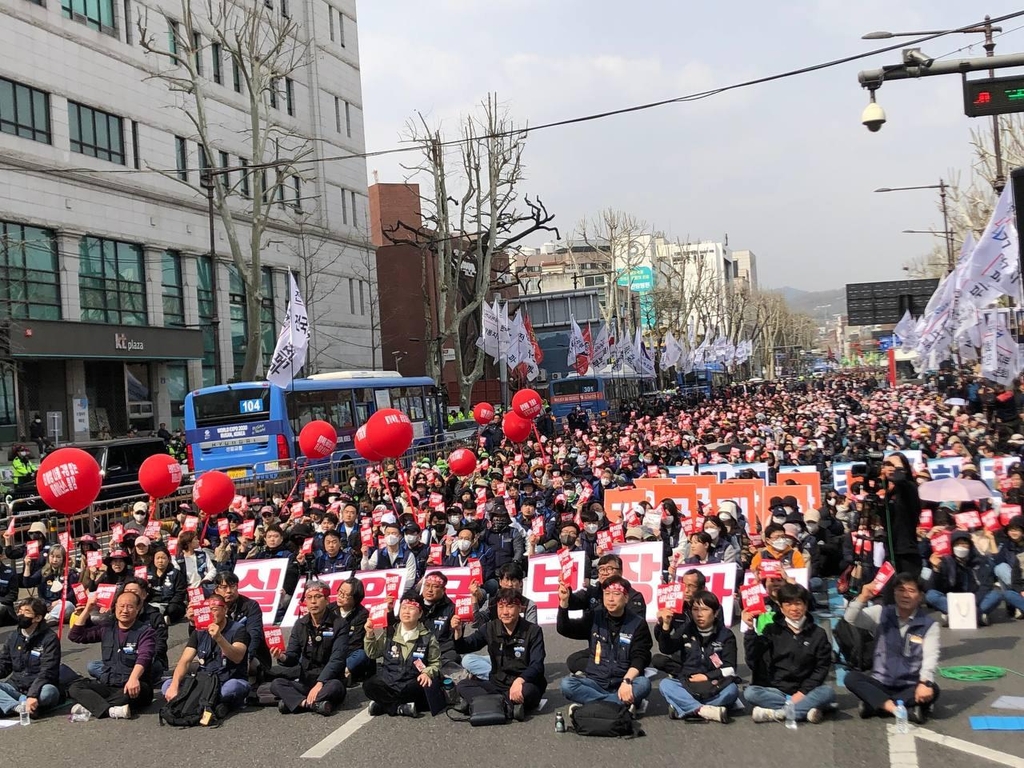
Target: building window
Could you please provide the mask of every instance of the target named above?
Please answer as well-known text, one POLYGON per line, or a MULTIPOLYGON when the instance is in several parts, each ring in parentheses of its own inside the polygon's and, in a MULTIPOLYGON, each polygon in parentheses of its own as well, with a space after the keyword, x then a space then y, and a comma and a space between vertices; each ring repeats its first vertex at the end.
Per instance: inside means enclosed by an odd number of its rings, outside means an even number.
POLYGON ((345 47, 346 43, 345 38, 345 18, 342 12, 339 9, 338 14, 338 41, 341 47, 345 47))
POLYGON ((359 297, 360 315, 366 315, 365 296, 365 284, 363 280, 359 280, 359 297))
POLYGON ((125 159, 122 118, 74 102, 68 101, 69 116, 70 148, 75 152, 124 165, 125 159))
POLYGON ((583 282, 584 287, 600 287, 605 285, 605 275, 586 275, 583 282))
POLYGON ((249 164, 248 160, 240 157, 239 160, 239 164, 241 168, 240 177, 240 192, 243 198, 247 199, 251 199, 250 176, 250 171, 248 169, 249 164))
POLYGON ((141 326, 147 324, 143 251, 141 245, 86 236, 80 241, 80 296, 82 321, 141 326))
POLYGON ((329 23, 329 33, 330 41, 335 43, 336 39, 335 31, 334 14, 334 8, 329 3, 327 4, 329 23))
POLYGON ((340 134, 342 130, 341 125, 341 99, 335 95, 334 101, 336 124, 336 131, 340 134))
POLYGON ((269 100, 271 108, 278 109, 278 78, 271 78, 269 86, 269 100))
POLYGON ((188 369, 185 363, 167 363, 165 366, 166 390, 168 394, 170 403, 170 411, 172 419, 170 425, 170 429, 183 428, 185 395, 189 392, 188 369))
POLYGON ((212 67, 213 80, 217 84, 223 84, 222 65, 222 47, 220 43, 215 42, 211 44, 212 67))
POLYGON ((261 335, 261 344, 263 355, 264 370, 269 368, 274 349, 276 345, 276 337, 274 304, 273 273, 269 267, 262 267, 262 294, 260 319, 261 335))
POLYGON ((274 196, 278 204, 281 208, 285 208, 285 187, 287 184, 287 178, 283 172, 278 171, 275 175, 276 177, 276 182, 274 196))
POLYGON ((240 376, 245 361, 248 339, 247 331, 246 298, 246 289, 240 273, 234 264, 228 264, 229 283, 230 327, 233 359, 233 374, 236 378, 240 376))
POLYGON ((61 0, 63 16, 107 34, 116 35, 116 31, 113 4, 113 0, 61 0))
POLYGON ((268 177, 267 170, 264 168, 259 170, 260 190, 260 198, 265 205, 269 200, 268 189, 268 177))
POLYGON ((294 197, 294 206, 296 212, 302 212, 302 203, 301 178, 296 174, 292 179, 293 183, 294 197))
POLYGON ((350 191, 351 201, 352 226, 358 227, 357 212, 357 200, 355 191, 350 191))
POLYGON ((197 32, 193 32, 192 39, 193 57, 196 74, 202 77, 203 73, 202 48, 202 38, 201 34, 197 32))
POLYGON ((0 317, 7 319, 26 319, 59 320, 61 315, 57 246, 53 231, 9 222, 0 222, 0 317))
POLYGON ((347 137, 352 138, 352 127, 351 104, 346 101, 344 105, 345 115, 346 133, 347 137))
POLYGON ((6 133, 44 143, 51 143, 49 107, 49 95, 44 92, 0 77, 0 132, 6 133))
POLYGON ((141 160, 139 136, 139 126, 138 122, 133 120, 131 123, 131 132, 133 159, 133 166, 136 170, 141 168, 141 160))
POLYGON ((229 153, 222 151, 219 152, 220 166, 223 172, 219 175, 221 184, 224 189, 230 191, 231 187, 231 175, 229 171, 225 170, 230 167, 229 153))
POLYGON ((197 278, 197 295, 198 317, 203 337, 203 359, 202 363, 203 377, 202 386, 212 386, 217 382, 216 357, 217 336, 214 324, 215 295, 214 290, 215 285, 212 260, 209 256, 201 256, 196 258, 197 278))
POLYGON ((241 70, 237 56, 233 54, 232 57, 232 68, 233 88, 235 92, 242 93, 242 83, 241 70))
POLYGON ((185 323, 184 302, 181 263, 181 256, 177 251, 166 250, 162 257, 162 290, 163 320, 164 326, 173 327, 184 327, 185 323))
POLYGON ((178 40, 179 40, 180 28, 179 22, 168 19, 168 51, 170 55, 170 60, 174 66, 178 66, 180 62, 177 55, 179 51, 178 40))
POLYGON ((348 199, 347 190, 343 189, 341 191, 341 200, 342 220, 344 225, 349 225, 348 204, 348 199))
POLYGON ((350 314, 355 315, 355 303, 354 282, 352 278, 348 278, 348 287, 350 307, 350 314))
POLYGON ((198 166, 200 174, 200 181, 202 182, 210 168, 210 163, 208 159, 208 155, 206 149, 201 145, 197 144, 198 162, 198 166))
POLYGON ((282 18, 289 19, 290 17, 290 13, 289 4, 288 0, 281 0, 280 6, 281 14, 282 18))
POLYGON ((295 116, 294 81, 290 78, 285 78, 285 87, 286 111, 289 116, 295 116))
POLYGON ((175 136, 175 149, 177 177, 183 181, 188 181, 188 151, 186 138, 175 136))
MULTIPOLYGON (((125 43, 130 46, 133 45, 132 16, 131 9, 131 0, 123 0, 123 1, 125 36, 125 43)), ((41 0, 39 4, 43 4, 41 0)))

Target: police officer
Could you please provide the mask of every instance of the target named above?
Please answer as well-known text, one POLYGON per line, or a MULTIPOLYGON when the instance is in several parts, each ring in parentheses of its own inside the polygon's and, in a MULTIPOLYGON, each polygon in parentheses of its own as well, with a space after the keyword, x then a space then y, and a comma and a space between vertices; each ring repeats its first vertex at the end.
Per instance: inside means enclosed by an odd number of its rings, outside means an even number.
POLYGON ((0 648, 0 678, 7 678, 6 682, 0 682, 0 714, 7 715, 21 711, 20 696, 27 696, 24 705, 31 717, 60 704, 62 698, 58 686, 61 657, 60 641, 46 623, 47 605, 42 599, 30 598, 20 602, 17 607, 17 630, 8 634, 0 648))
POLYGON ((651 660, 653 641, 644 616, 635 614, 627 609, 631 584, 621 576, 612 576, 601 583, 603 607, 586 611, 580 619, 569 618, 570 589, 563 584, 559 586, 559 607, 556 623, 558 634, 574 639, 589 640, 588 659, 583 675, 574 675, 563 678, 560 686, 563 694, 569 701, 579 704, 603 700, 637 707, 651 693, 651 683, 643 674, 651 660))
POLYGON ((278 677, 271 684, 271 692, 279 699, 278 708, 282 714, 311 711, 327 717, 342 704, 346 694, 344 676, 348 651, 349 625, 329 603, 330 588, 324 582, 312 581, 306 584, 303 598, 307 613, 298 619, 290 634, 287 651, 272 649, 271 654, 280 665, 292 668, 287 676, 278 677))
POLYGON ((27 446, 23 445, 19 445, 15 452, 15 456, 12 462, 12 478, 15 486, 19 486, 32 483, 37 469, 36 465, 31 461, 30 452, 27 446))
POLYGON ((464 637, 462 622, 454 616, 451 623, 455 639, 455 651, 467 653, 486 647, 490 658, 491 668, 489 680, 482 680, 474 677, 459 681, 457 691, 468 704, 476 696, 501 693, 509 703, 515 719, 523 722, 527 712, 537 707, 546 689, 547 683, 544 673, 545 653, 543 633, 540 627, 521 617, 524 599, 518 590, 500 587, 495 597, 497 617, 464 637))

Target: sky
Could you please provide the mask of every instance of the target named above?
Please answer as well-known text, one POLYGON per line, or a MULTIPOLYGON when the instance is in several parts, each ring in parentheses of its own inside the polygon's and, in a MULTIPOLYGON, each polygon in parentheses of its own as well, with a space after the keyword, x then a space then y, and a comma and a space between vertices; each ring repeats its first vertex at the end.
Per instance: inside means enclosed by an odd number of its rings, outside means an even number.
MULTIPOLYGON (((581 221, 608 207, 631 213, 671 239, 721 241, 756 254, 761 287, 824 290, 854 282, 904 279, 903 264, 929 251, 936 238, 902 233, 904 229, 942 229, 937 191, 874 194, 875 188, 934 184, 970 168, 970 129, 989 129, 989 121, 965 117, 959 77, 942 76, 885 83, 876 95, 889 120, 878 133, 870 133, 859 121, 869 95, 858 83, 857 72, 901 61, 898 49, 819 71, 708 98, 531 134, 526 141, 524 193, 543 199, 565 238, 581 221)), ((519 122, 534 125, 679 96, 863 53, 902 41, 861 41, 864 32, 948 29, 1023 10, 1024 4, 991 0, 983 7, 960 0, 805 0, 801 2, 741 0, 725 3, 683 3, 676 0, 428 0, 359 0, 357 12, 367 151, 398 147, 407 120, 418 112, 454 133, 458 119, 494 91, 519 122)), ((953 34, 920 45, 928 56, 951 59, 985 56, 981 35, 953 34)), ((369 158, 367 172, 383 182, 403 182, 408 154, 369 158)), ((1024 51, 1024 16, 1003 22, 995 54, 1024 51)), ((525 244, 537 246, 549 237, 540 236, 525 244)))

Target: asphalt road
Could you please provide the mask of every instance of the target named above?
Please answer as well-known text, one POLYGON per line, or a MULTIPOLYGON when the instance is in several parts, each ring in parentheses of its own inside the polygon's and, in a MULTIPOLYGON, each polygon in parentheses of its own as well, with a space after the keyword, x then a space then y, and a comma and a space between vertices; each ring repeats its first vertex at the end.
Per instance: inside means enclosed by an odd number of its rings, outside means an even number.
MULTIPOLYGON (((566 671, 562 660, 580 644, 558 637, 551 628, 547 633, 549 692, 546 708, 526 722, 480 729, 451 721, 443 714, 436 718, 368 718, 361 689, 351 690, 343 708, 329 719, 312 714, 282 716, 274 709, 247 710, 230 718, 217 730, 160 728, 156 716, 157 702, 133 721, 68 722, 67 707, 26 727, 0 728, 0 752, 6 765, 79 766, 97 757, 108 761, 116 754, 118 764, 165 762, 176 766, 251 765, 257 768, 344 762, 347 768, 378 768, 382 763, 413 766, 440 759, 452 767, 502 765, 575 767, 625 764, 676 765, 699 761, 712 765, 741 765, 752 768, 783 765, 910 768, 915 764, 901 759, 891 763, 886 720, 859 720, 853 696, 839 688, 840 711, 818 726, 802 724, 795 733, 778 724, 755 724, 741 712, 732 724, 689 724, 668 720, 666 704, 655 689, 646 715, 641 722, 648 735, 635 741, 592 739, 554 732, 554 713, 566 706, 558 690, 558 680, 566 671), (312 749, 323 757, 301 757, 312 749)), ((926 726, 933 739, 915 739, 920 764, 957 768, 996 765, 977 753, 972 744, 1006 754, 1001 764, 1024 766, 1024 741, 1019 734, 971 731, 967 718, 973 714, 1016 714, 994 710, 989 706, 1000 695, 1024 695, 1024 678, 1011 674, 1001 680, 976 684, 942 681, 943 694, 934 719, 926 726), (936 742, 942 735, 963 741, 959 750, 936 742)), ((943 632, 943 665, 993 665, 1022 669, 1018 647, 1024 624, 1001 619, 994 626, 972 632, 943 632)), ((78 647, 65 642, 65 662, 79 670, 98 655, 98 646, 78 647)), ((172 628, 172 664, 185 640, 183 627, 172 628)))

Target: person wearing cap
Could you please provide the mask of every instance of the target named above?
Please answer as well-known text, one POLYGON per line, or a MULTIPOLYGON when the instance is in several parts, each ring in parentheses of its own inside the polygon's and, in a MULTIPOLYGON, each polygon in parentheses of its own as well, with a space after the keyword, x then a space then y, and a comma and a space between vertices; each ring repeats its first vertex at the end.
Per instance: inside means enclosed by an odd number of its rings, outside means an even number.
POLYGON ((1003 601, 1003 594, 996 584, 992 560, 976 551, 970 533, 961 529, 952 533, 951 541, 952 553, 943 557, 932 553, 929 562, 933 570, 926 582, 927 590, 925 594, 926 604, 939 611, 944 624, 948 622, 948 593, 969 593, 973 595, 976 605, 978 624, 986 627, 989 622, 989 614, 1003 601))
POLYGON ((410 552, 414 556, 416 564, 416 581, 421 580, 426 570, 430 552, 429 546, 425 544, 422 530, 416 520, 410 519, 402 522, 402 528, 404 541, 410 552))
POLYGON ((153 551, 153 543, 150 538, 143 534, 136 537, 132 543, 131 558, 131 563, 133 567, 145 566, 147 569, 152 565, 153 551))
POLYGON ((311 711, 327 717, 343 703, 346 693, 345 666, 349 651, 349 624, 329 602, 330 587, 321 581, 311 581, 306 584, 303 597, 306 613, 298 619, 290 634, 287 649, 283 652, 274 648, 271 653, 278 665, 291 669, 287 675, 277 677, 271 684, 271 691, 278 700, 278 709, 283 714, 311 711))
POLYGON ((589 641, 586 665, 582 675, 572 675, 562 679, 560 687, 565 698, 577 705, 602 700, 638 708, 651 692, 651 683, 643 673, 651 661, 653 642, 650 631, 643 614, 638 615, 627 609, 631 587, 630 582, 616 574, 602 581, 602 607, 584 611, 582 618, 574 619, 569 616, 571 592, 566 585, 560 584, 556 627, 558 634, 573 639, 589 641))
POLYGON ((88 579, 83 572, 82 582, 88 591, 93 591, 98 584, 114 584, 121 585, 131 574, 128 568, 130 557, 126 551, 119 548, 114 548, 103 559, 103 566, 88 572, 88 579))
POLYGON ((132 518, 128 523, 124 524, 124 533, 134 532, 140 535, 144 533, 150 516, 150 509, 148 503, 144 501, 138 501, 133 504, 132 511, 132 518))
POLYGON ((757 572, 763 560, 775 560, 783 563, 785 567, 801 568, 805 567, 806 563, 802 554, 796 547, 796 537, 788 533, 782 524, 771 523, 764 531, 764 538, 766 546, 758 551, 753 557, 750 570, 757 572))
POLYGON ((523 618, 522 613, 525 599, 519 590, 501 586, 494 597, 495 616, 469 632, 457 616, 452 616, 451 623, 456 651, 468 654, 486 647, 489 661, 489 674, 487 680, 474 676, 458 682, 456 688, 463 700, 470 705, 473 699, 481 695, 499 694, 504 697, 516 720, 524 722, 527 714, 538 706, 547 686, 544 670, 545 652, 543 632, 539 626, 523 618))
POLYGON ((437 713, 443 710, 445 705, 439 682, 441 660, 440 647, 433 633, 421 623, 424 604, 421 596, 409 592, 400 600, 398 621, 383 629, 375 629, 368 618, 365 627, 364 649, 368 657, 378 661, 377 672, 363 683, 363 692, 370 701, 368 711, 370 716, 383 715, 417 717, 420 709, 428 707, 433 712, 437 713))
MULTIPOLYGON (((44 559, 50 546, 46 524, 39 519, 30 524, 26 537, 26 541, 33 541, 39 543, 40 555, 39 563, 44 559)), ((3 535, 4 545, 3 554, 11 561, 25 558, 26 553, 26 545, 12 545, 13 537, 8 535, 5 530, 3 535)))
POLYGON ((401 526, 393 514, 385 515, 387 522, 382 518, 381 528, 384 538, 384 546, 378 549, 364 550, 362 556, 360 570, 381 570, 404 569, 406 573, 406 584, 414 584, 417 580, 417 564, 415 555, 411 552, 404 540, 401 526))
POLYGON ((47 607, 44 601, 37 598, 27 598, 16 605, 16 630, 7 634, 0 646, 0 715, 20 714, 24 707, 32 718, 59 705, 62 699, 59 687, 59 674, 61 662, 60 640, 46 622, 47 607), (19 701, 24 696, 25 702, 19 701))

